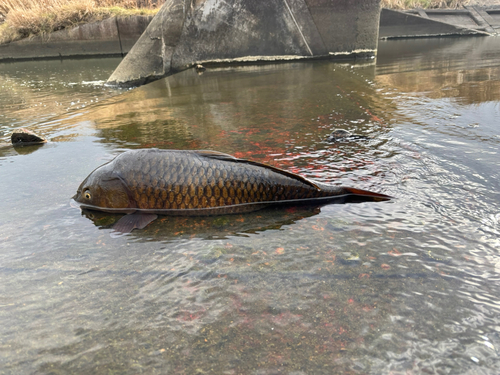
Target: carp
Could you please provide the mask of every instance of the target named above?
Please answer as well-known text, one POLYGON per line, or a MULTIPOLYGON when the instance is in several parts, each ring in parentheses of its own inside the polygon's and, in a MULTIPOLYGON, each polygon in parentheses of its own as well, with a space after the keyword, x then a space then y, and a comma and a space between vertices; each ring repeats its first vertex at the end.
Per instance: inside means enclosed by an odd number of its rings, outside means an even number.
POLYGON ((187 215, 192 216, 213 215, 250 212, 274 205, 290 205, 307 204, 320 205, 328 203, 352 201, 385 201, 392 198, 386 195, 364 190, 340 186, 333 186, 309 180, 299 175, 258 162, 237 158, 227 154, 213 151, 192 151, 149 149, 138 149, 122 153, 109 162, 97 168, 82 182, 73 198, 81 208, 106 212, 127 214, 115 224, 114 230, 125 233, 137 228, 142 229, 159 215, 187 215))

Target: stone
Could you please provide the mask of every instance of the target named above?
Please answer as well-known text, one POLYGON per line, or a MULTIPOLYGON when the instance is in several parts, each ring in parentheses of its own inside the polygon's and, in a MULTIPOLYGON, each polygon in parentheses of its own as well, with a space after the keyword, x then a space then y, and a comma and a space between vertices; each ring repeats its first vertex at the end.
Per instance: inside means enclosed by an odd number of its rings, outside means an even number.
POLYGON ((19 128, 14 131, 11 136, 11 142, 14 147, 19 147, 31 145, 37 145, 47 143, 47 140, 33 132, 23 128, 19 128))

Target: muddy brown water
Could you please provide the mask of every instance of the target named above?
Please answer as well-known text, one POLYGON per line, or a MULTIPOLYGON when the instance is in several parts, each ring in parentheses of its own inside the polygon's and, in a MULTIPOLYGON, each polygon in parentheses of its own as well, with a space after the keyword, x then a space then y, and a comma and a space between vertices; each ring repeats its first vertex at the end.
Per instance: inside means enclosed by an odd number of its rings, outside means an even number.
POLYGON ((261 374, 498 373, 500 337, 500 157, 500 42, 497 38, 443 39, 382 42, 377 60, 359 63, 307 62, 209 69, 202 76, 191 70, 127 92, 102 85, 119 59, 31 62, 0 64, 0 138, 5 141, 13 128, 26 127, 47 137, 52 142, 41 147, 0 152, 0 372, 50 374, 140 374, 261 374), (393 195, 394 201, 267 210, 250 214, 204 218, 161 217, 146 228, 118 238, 109 237, 118 216, 77 210, 68 203, 82 180, 95 168, 126 149, 146 147, 215 150, 271 164, 326 183, 347 185, 393 195), (328 143, 323 140, 337 127, 370 138, 362 141, 328 143))

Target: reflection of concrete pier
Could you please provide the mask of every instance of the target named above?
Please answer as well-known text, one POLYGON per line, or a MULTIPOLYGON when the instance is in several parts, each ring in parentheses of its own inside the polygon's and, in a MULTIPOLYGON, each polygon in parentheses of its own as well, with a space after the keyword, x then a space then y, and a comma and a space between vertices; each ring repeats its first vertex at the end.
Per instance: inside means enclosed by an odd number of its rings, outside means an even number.
POLYGON ((305 58, 343 56, 374 56, 377 47, 380 0, 280 0, 256 1, 234 0, 229 1, 209 0, 190 1, 186 0, 168 0, 127 56, 107 81, 113 84, 141 84, 161 78, 171 73, 185 69, 199 63, 216 62, 278 61, 305 58))

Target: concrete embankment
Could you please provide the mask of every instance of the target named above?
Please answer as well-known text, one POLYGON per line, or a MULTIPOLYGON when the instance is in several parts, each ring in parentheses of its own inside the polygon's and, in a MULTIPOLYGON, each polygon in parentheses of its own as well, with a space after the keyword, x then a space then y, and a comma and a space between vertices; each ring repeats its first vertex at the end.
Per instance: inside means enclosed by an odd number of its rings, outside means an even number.
POLYGON ((153 16, 131 16, 127 17, 115 17, 98 22, 78 26, 74 28, 57 31, 48 35, 37 36, 10 43, 0 44, 0 61, 60 58, 94 57, 105 56, 122 56, 128 53, 152 20, 153 16))
POLYGON ((499 5, 485 6, 473 5, 458 9, 419 9, 404 11, 385 9, 381 11, 379 36, 383 39, 420 37, 463 36, 475 36, 498 35, 500 31, 500 3, 499 5))

